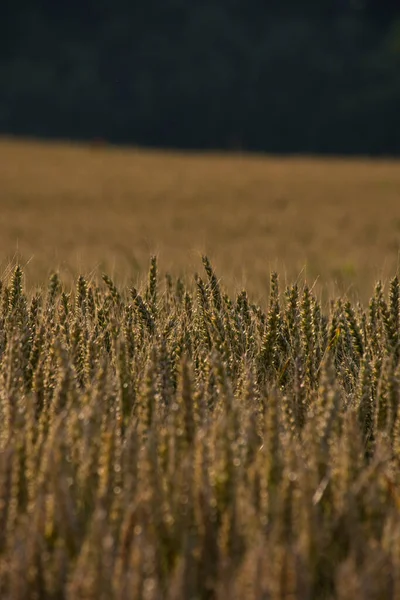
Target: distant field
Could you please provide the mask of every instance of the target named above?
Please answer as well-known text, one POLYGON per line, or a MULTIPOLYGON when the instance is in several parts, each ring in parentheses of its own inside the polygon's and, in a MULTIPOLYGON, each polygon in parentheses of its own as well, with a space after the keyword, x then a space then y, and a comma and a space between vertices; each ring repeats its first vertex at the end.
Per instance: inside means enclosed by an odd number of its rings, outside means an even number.
POLYGON ((234 155, 166 153, 109 147, 26 142, 3 139, 0 143, 0 253, 3 272, 17 256, 26 271, 29 283, 41 283, 55 263, 59 265, 62 276, 108 272, 117 280, 135 279, 147 267, 150 253, 159 254, 160 268, 183 274, 200 268, 199 255, 204 251, 210 256, 217 271, 224 273, 224 283, 230 288, 246 287, 249 292, 259 297, 266 295, 270 270, 276 268, 283 278, 305 277, 330 292, 359 292, 364 297, 370 294, 375 280, 393 275, 398 268, 400 241, 400 162, 392 161, 298 158, 277 158, 234 155))

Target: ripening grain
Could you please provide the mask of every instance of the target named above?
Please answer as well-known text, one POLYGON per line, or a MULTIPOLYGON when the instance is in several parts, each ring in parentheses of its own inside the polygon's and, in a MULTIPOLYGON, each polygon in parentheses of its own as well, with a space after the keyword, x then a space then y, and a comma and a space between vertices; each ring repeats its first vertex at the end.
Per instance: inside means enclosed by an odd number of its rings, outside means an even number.
POLYGON ((245 290, 229 296, 205 255, 201 274, 182 279, 160 277, 156 258, 152 257, 148 276, 134 286, 119 287, 107 274, 100 283, 79 276, 72 291, 54 273, 45 289, 25 290, 23 271, 18 265, 0 287, 0 594, 3 599, 210 599, 379 599, 400 598, 400 284, 395 276, 385 290, 379 281, 365 306, 338 296, 322 306, 309 284, 283 284, 273 271, 267 310, 253 303, 245 290))

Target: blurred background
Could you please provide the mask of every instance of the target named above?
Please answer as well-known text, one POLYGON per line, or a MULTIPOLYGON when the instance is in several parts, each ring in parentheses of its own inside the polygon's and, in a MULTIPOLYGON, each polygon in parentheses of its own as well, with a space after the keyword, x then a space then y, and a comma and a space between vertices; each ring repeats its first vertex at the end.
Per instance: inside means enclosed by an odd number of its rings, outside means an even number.
POLYGON ((314 153, 384 155, 400 155, 400 0, 213 0, 147 0, 143 2, 122 0, 87 2, 80 0, 3 0, 0 21, 0 133, 40 137, 103 141, 138 145, 187 149, 258 150, 273 153, 314 153))

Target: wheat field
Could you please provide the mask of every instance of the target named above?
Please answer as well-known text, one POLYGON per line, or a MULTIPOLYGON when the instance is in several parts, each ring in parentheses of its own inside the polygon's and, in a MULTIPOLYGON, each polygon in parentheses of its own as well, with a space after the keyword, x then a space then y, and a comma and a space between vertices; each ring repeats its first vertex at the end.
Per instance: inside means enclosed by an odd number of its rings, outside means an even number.
POLYGON ((233 298, 225 293, 208 258, 203 256, 203 271, 192 286, 169 277, 160 282, 156 257, 140 287, 118 288, 106 273, 99 287, 80 276, 71 295, 56 274, 52 275, 46 288, 32 295, 25 291, 23 271, 18 265, 0 290, 0 597, 5 600, 47 599, 172 600, 230 598, 234 600, 397 599, 400 595, 400 285, 397 276, 391 280, 387 295, 378 282, 366 309, 338 296, 326 312, 307 285, 281 287, 277 273, 271 273, 268 312, 250 302, 245 290, 233 298))
POLYGON ((10 600, 400 600, 400 283, 397 271, 399 228, 399 170, 396 162, 170 154, 138 150, 3 140, 0 144, 0 167, 2 272, 0 279, 0 599, 10 600))
POLYGON ((149 254, 159 254, 162 268, 180 276, 197 270, 201 253, 209 255, 230 291, 244 287, 258 299, 267 298, 269 274, 273 269, 289 281, 305 277, 326 292, 356 294, 367 300, 377 277, 386 280, 396 272, 399 262, 400 234, 400 162, 359 159, 273 158, 260 156, 168 153, 99 146, 29 142, 4 139, 0 141, 0 199, 1 213, 0 248, 3 270, 18 257, 21 264, 28 265, 26 275, 30 283, 45 282, 49 273, 56 265, 65 279, 78 275, 106 271, 123 283, 146 271, 149 254))

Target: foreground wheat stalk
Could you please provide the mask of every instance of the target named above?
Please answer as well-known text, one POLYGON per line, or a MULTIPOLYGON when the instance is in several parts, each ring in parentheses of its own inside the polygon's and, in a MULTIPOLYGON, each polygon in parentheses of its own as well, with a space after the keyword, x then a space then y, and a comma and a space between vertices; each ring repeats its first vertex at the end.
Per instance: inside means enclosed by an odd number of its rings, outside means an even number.
POLYGON ((0 288, 0 593, 1 599, 163 599, 400 598, 400 287, 397 277, 391 281, 387 299, 379 282, 367 309, 338 297, 327 311, 307 287, 290 286, 281 293, 277 274, 272 273, 269 306, 264 309, 251 303, 245 290, 232 299, 226 295, 207 257, 203 258, 205 273, 186 283, 168 276, 163 286, 159 280, 157 261, 152 257, 149 275, 142 287, 119 290, 107 274, 99 286, 79 276, 74 294, 65 290, 56 274, 51 277, 48 289, 31 296, 24 291, 20 266, 0 288))

